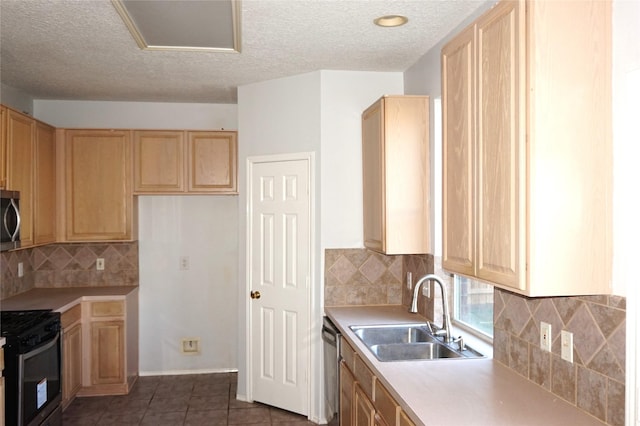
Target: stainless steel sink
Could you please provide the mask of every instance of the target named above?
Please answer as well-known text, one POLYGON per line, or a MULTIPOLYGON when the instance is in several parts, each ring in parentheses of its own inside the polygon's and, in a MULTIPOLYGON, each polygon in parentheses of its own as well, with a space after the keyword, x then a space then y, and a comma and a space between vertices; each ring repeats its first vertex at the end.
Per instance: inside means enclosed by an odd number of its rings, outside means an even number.
POLYGON ((362 326, 350 326, 352 330, 358 337, 380 361, 436 360, 440 359, 458 359, 481 358, 485 356, 466 345, 464 350, 460 350, 458 343, 445 343, 438 337, 433 335, 430 327, 425 323, 420 324, 413 324, 362 326))
POLYGON ((438 343, 426 342, 424 343, 402 343, 374 345, 369 347, 375 356, 381 361, 417 360, 429 360, 445 358, 459 358, 463 356, 448 347, 438 343))
POLYGON ((367 326, 352 326, 351 328, 354 332, 367 346, 383 344, 409 343, 424 342, 436 342, 436 338, 431 333, 427 325, 424 323, 420 324, 383 325, 367 326))

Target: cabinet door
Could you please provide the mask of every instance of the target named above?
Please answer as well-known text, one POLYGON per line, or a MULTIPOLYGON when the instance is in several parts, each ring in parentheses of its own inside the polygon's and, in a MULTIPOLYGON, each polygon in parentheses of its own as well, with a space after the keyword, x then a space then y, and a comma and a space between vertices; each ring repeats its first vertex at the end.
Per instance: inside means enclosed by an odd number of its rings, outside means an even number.
POLYGON ((63 331, 63 358, 62 397, 63 405, 67 405, 79 390, 82 386, 82 327, 79 322, 73 326, 63 331))
POLYGON ((442 50, 442 97, 443 131, 443 214, 442 218, 443 234, 443 268, 450 271, 468 275, 474 275, 475 230, 474 225, 474 198, 475 100, 475 72, 474 27, 469 27, 449 42, 442 50))
POLYGON ((355 379, 344 360, 340 362, 340 395, 339 408, 340 426, 349 426, 353 425, 353 396, 355 379))
POLYGON ((237 132, 205 132, 191 131, 187 133, 188 143, 188 192, 235 193, 237 189, 237 132))
POLYGON ((6 119, 7 115, 7 111, 5 107, 0 105, 0 189, 6 189, 7 171, 6 166, 7 145, 6 136, 7 124, 6 119))
POLYGON ((375 426, 374 422, 375 418, 375 408, 372 403, 364 392, 360 385, 356 382, 354 389, 353 413, 354 417, 354 426, 375 426))
MULTIPOLYGON (((383 417, 378 414, 380 413, 376 413, 374 417, 374 426, 389 426, 387 422, 385 421, 383 417)), ((392 425, 395 426, 395 425, 396 424, 392 425)))
POLYGON ((110 320, 108 321, 96 321, 91 323, 91 385, 111 384, 125 383, 125 360, 124 355, 125 345, 125 339, 124 320, 110 320))
POLYGON ((4 377, 0 377, 0 426, 4 426, 5 424, 5 379, 4 377))
POLYGON ((78 130, 67 130, 66 135, 66 237, 67 241, 116 240, 132 240, 132 208, 130 131, 78 130))
POLYGON ((135 131, 133 135, 134 151, 134 191, 144 193, 170 193, 181 192, 185 190, 184 154, 185 148, 183 131, 135 131))
POLYGON ((384 151, 383 147, 384 121, 384 104, 381 99, 365 111, 362 118, 363 185, 363 221, 364 245, 369 249, 385 253, 385 235, 384 220, 385 214, 384 179, 384 151))
POLYGON ((8 180, 7 185, 8 189, 20 192, 21 231, 20 231, 22 247, 34 245, 33 225, 34 205, 34 179, 35 121, 36 120, 8 109, 7 120, 7 164, 8 180))
POLYGON ((399 417, 399 423, 398 421, 399 426, 415 426, 415 424, 407 415, 404 411, 401 411, 399 417))
POLYGON ((524 14, 519 2, 501 2, 477 22, 477 109, 476 160, 477 168, 476 201, 477 205, 476 274, 478 278, 507 286, 524 289, 525 231, 524 215, 526 191, 524 185, 526 175, 521 131, 524 121, 521 117, 525 109, 520 91, 524 84, 524 26, 522 22, 524 14))
POLYGON ((56 161, 55 128, 42 123, 36 123, 36 130, 35 161, 35 187, 34 210, 34 239, 36 244, 41 244, 55 242, 56 238, 56 161))

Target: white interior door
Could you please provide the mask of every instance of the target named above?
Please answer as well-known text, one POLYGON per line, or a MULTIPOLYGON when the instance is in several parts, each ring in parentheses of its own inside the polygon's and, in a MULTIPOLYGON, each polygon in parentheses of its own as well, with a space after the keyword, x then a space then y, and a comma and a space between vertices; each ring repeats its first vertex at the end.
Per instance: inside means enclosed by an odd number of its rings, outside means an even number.
POLYGON ((250 164, 249 189, 249 277, 251 304, 249 311, 249 355, 251 367, 251 392, 253 400, 308 416, 309 398, 308 377, 310 346, 309 306, 310 252, 310 166, 308 158, 282 161, 254 162, 250 164))

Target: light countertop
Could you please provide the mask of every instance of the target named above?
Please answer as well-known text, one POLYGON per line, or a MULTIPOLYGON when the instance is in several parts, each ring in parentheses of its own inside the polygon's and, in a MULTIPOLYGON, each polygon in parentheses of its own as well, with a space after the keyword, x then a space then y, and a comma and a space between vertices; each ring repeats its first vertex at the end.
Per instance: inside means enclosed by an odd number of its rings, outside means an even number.
POLYGON ((504 425, 512 426, 527 425, 564 426, 568 425, 603 426, 602 422, 519 375, 491 358, 480 359, 380 362, 348 327, 352 325, 367 325, 424 322, 424 317, 408 313, 403 306, 365 306, 361 307, 345 307, 325 308, 326 313, 365 362, 417 425, 445 425, 452 426, 489 425, 493 426, 504 425))
POLYGON ((0 309, 5 310, 26 310, 49 309, 62 313, 69 309, 81 301, 87 301, 123 299, 130 293, 139 289, 135 286, 116 286, 112 287, 84 287, 62 288, 36 288, 6 299, 0 301, 0 309))

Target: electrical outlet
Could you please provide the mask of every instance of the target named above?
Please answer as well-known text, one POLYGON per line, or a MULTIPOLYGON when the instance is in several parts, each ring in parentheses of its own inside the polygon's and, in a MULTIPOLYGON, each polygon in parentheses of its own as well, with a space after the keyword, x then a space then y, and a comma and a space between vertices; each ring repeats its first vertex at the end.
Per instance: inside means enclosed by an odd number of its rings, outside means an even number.
POLYGON ((192 355, 201 353, 200 352, 200 339, 198 338, 185 338, 183 339, 182 340, 182 352, 185 354, 192 355))
POLYGON ((407 271, 406 280, 407 289, 411 290, 412 288, 412 273, 407 271))
POLYGON ((430 294, 431 283, 427 282, 428 283, 423 284, 422 289, 422 295, 425 297, 429 298, 431 297, 430 294))
POLYGON ((573 333, 562 329, 561 334, 561 358, 569 362, 573 363, 573 333))
POLYGON ((187 256, 184 256, 180 257, 180 270, 189 270, 190 268, 190 264, 189 257, 187 256))
POLYGON ((19 262, 18 265, 18 277, 23 277, 24 273, 24 267, 23 262, 19 262))
POLYGON ((550 324, 541 321, 540 326, 540 348, 546 351, 551 352, 552 332, 550 324))
POLYGON ((104 258, 97 258, 96 261, 96 269, 100 271, 104 270, 105 266, 105 262, 104 258))

